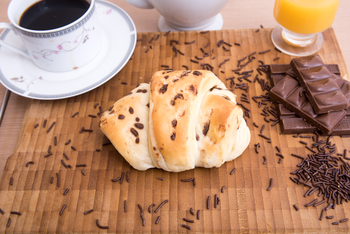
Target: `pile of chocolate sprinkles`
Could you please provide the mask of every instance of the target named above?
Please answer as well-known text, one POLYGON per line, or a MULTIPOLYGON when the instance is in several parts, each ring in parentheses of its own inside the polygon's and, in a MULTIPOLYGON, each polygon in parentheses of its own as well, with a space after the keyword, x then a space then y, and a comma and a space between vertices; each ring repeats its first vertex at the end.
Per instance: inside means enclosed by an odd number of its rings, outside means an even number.
MULTIPOLYGON (((311 206, 315 207, 320 205, 326 203, 325 207, 321 211, 319 219, 322 220, 325 212, 331 208, 334 209, 337 205, 341 205, 343 202, 347 202, 350 198, 350 167, 349 163, 345 161, 346 154, 336 154, 337 149, 335 144, 332 144, 330 140, 331 136, 327 136, 327 140, 319 139, 319 136, 316 132, 315 142, 314 140, 309 148, 313 151, 305 157, 295 154, 290 154, 294 157, 301 159, 301 162, 297 165, 298 169, 289 174, 293 175, 289 178, 294 182, 308 188, 304 195, 304 197, 310 196, 315 193, 317 193, 317 198, 303 206, 307 207, 311 206)), ((305 145, 305 142, 300 143, 305 145)))

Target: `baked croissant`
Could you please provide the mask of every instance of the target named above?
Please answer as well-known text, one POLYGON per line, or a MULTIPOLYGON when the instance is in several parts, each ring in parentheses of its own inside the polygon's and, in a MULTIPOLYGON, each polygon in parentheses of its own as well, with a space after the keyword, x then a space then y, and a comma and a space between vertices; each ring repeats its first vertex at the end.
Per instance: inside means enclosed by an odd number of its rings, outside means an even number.
POLYGON ((247 147, 250 141, 250 132, 243 117, 243 111, 236 103, 236 95, 226 89, 225 85, 211 72, 202 70, 194 71, 180 71, 158 71, 152 77, 150 84, 141 84, 127 95, 116 102, 111 110, 103 113, 100 123, 101 130, 107 136, 114 146, 130 165, 138 170, 146 170, 150 168, 160 168, 167 171, 178 172, 200 167, 219 167, 225 162, 237 158, 247 147))

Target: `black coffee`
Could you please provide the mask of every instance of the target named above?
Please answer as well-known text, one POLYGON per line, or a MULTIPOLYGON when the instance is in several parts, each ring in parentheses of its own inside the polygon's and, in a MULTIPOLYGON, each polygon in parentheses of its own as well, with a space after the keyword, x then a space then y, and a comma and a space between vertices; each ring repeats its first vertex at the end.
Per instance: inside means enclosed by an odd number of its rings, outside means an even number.
POLYGON ((32 5, 24 11, 20 19, 19 24, 20 26, 28 29, 37 30, 48 30, 58 28, 69 24, 80 18, 88 9, 90 5, 86 0, 43 0, 32 5))

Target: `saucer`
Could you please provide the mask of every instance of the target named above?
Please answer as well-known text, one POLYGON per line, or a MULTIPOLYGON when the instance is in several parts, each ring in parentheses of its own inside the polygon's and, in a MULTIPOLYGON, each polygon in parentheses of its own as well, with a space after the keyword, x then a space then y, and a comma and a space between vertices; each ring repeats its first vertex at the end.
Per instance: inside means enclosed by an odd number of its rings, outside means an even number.
MULTIPOLYGON (((102 45, 99 54, 88 64, 73 71, 56 73, 43 70, 39 68, 30 60, 21 55, 0 45, 0 82, 8 89, 18 95, 34 99, 45 100, 53 100, 66 98, 76 96, 87 92, 103 84, 109 80, 122 69, 129 60, 135 48, 137 36, 135 25, 129 15, 119 7, 109 2, 96 0, 96 10, 102 30, 102 45)), ((25 49, 22 41, 19 36, 16 36, 13 31, 6 29, 1 33, 0 38, 9 44, 20 48, 25 49)))

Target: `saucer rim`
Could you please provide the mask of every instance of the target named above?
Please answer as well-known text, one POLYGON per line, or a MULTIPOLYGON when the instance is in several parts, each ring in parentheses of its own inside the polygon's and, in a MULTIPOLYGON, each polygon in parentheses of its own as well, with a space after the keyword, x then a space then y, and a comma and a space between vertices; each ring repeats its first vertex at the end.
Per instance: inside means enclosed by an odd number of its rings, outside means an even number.
MULTIPOLYGON (((122 58, 118 64, 111 63, 110 72, 97 80, 91 84, 83 87, 78 87, 74 90, 68 92, 64 92, 56 94, 43 94, 31 92, 27 92, 24 90, 11 83, 8 77, 3 74, 1 67, 0 68, 0 83, 7 89, 21 96, 32 99, 41 100, 56 100, 68 98, 77 96, 88 92, 102 85, 108 81, 112 78, 123 69, 131 57, 135 49, 137 40, 137 34, 136 27, 130 16, 120 7, 110 2, 101 0, 96 0, 96 5, 104 5, 110 7, 118 13, 126 22, 129 27, 130 33, 130 45, 127 51, 122 58)), ((0 35, 0 39, 5 39, 10 30, 6 28, 0 35)), ((33 64, 34 69, 45 71, 47 73, 57 74, 57 72, 49 72, 45 70, 41 69, 37 67, 33 64)), ((101 63, 96 65, 94 69, 98 69, 101 67, 101 63)), ((74 79, 88 74, 77 75, 74 79)), ((108 55, 107 53, 103 60, 104 62, 108 55)), ((90 64, 86 64, 87 67, 90 64)), ((61 82, 67 82, 66 80, 61 82)), ((20 63, 20 60, 17 61, 20 63)))

